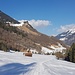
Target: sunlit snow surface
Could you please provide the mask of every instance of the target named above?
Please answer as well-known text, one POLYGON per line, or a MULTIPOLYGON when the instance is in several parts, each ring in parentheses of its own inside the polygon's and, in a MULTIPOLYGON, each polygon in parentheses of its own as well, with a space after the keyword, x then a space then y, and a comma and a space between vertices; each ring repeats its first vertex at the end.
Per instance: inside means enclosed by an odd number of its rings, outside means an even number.
POLYGON ((57 60, 55 56, 49 55, 43 55, 35 54, 31 57, 24 56, 22 52, 4 52, 0 51, 0 75, 75 75, 75 64, 73 63, 61 60, 57 60))

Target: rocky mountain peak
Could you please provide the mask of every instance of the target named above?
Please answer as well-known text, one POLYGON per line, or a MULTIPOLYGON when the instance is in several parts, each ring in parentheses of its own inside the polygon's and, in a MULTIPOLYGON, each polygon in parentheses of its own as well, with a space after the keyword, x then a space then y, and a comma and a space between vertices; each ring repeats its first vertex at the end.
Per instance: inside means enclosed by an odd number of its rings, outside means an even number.
POLYGON ((62 41, 66 44, 69 45, 73 45, 71 44, 75 42, 75 29, 72 28, 68 30, 67 31, 57 35, 56 38, 62 41))

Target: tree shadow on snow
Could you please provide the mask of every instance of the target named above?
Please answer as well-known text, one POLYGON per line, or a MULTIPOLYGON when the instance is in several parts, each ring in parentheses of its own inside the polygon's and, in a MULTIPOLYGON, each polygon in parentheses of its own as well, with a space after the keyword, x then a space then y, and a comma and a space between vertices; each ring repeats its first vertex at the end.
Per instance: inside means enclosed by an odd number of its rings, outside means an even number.
POLYGON ((18 75, 23 74, 27 72, 32 70, 32 66, 33 68, 36 63, 32 63, 25 65, 18 63, 9 63, 11 64, 4 65, 0 67, 0 75, 18 75))

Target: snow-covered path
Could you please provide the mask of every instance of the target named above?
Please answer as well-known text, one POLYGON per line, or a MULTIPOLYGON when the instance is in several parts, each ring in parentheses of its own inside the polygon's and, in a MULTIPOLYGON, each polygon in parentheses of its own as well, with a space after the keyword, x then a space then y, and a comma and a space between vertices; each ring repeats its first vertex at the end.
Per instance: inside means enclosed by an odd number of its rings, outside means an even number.
POLYGON ((8 52, 4 52, 0 51, 0 75, 75 75, 75 64, 74 63, 66 62, 68 61, 58 60, 54 57, 56 56, 48 55, 40 55, 36 54, 36 56, 34 53, 33 57, 27 57, 23 55, 24 54, 20 52, 18 53, 19 52, 12 53, 8 52))
POLYGON ((35 68, 32 69, 33 70, 27 73, 26 73, 26 75, 75 75, 75 64, 68 62, 60 60, 54 59, 54 57, 53 56, 51 56, 52 57, 51 59, 45 59, 44 61, 41 62, 39 62, 35 65, 35 68), (53 59, 52 58, 53 58, 53 59))

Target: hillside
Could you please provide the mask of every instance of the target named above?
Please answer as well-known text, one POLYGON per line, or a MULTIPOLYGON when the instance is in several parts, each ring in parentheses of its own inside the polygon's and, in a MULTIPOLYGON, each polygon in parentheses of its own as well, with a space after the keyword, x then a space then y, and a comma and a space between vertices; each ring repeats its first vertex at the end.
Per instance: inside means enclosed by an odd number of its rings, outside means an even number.
POLYGON ((15 24, 19 24, 19 22, 11 17, 0 10, 0 22, 6 23, 10 23, 10 22, 15 24))
MULTIPOLYGON (((28 27, 28 31, 31 31, 29 32, 28 33, 26 29, 26 31, 23 30, 19 28, 12 26, 11 27, 8 23, 8 25, 3 23, 0 23, 0 36, 1 34, 0 39, 0 43, 5 44, 8 49, 11 49, 21 51, 27 51, 27 49, 31 49, 35 50, 39 53, 41 53, 41 52, 43 48, 44 47, 49 49, 47 50, 54 50, 59 48, 59 50, 64 49, 65 49, 66 46, 60 41, 54 38, 55 37, 50 37, 46 35, 42 34, 38 32, 34 29, 32 29, 34 28, 30 29, 28 27), (63 44, 61 46, 58 44, 63 44), (38 35, 33 34, 35 33, 38 35)), ((23 24, 23 29, 25 27, 23 24)))
POLYGON ((29 48, 29 50, 33 50, 37 52, 38 53, 42 53, 42 50, 43 52, 44 50, 43 54, 44 53, 46 52, 46 53, 49 52, 60 51, 64 49, 66 49, 66 45, 64 44, 59 40, 52 36, 50 37, 46 35, 39 32, 30 25, 28 21, 26 21, 23 23, 19 23, 18 21, 14 21, 14 19, 7 15, 2 12, 0 12, 1 19, 0 22, 1 20, 0 25, 0 38, 1 50, 4 49, 4 50, 9 49, 10 50, 11 49, 21 51, 27 51, 29 48), (45 49, 46 47, 47 49, 47 51, 45 51, 45 49), (22 26, 19 26, 20 24, 22 26), (17 24, 18 26, 16 26, 17 24), (5 49, 4 47, 5 45, 5 49), (3 20, 4 19, 6 20, 3 20))
POLYGON ((26 48, 31 48, 29 47, 37 49, 36 48, 36 47, 40 47, 36 45, 32 40, 28 39, 27 35, 28 37, 27 33, 24 32, 20 30, 16 27, 10 26, 8 24, 8 26, 2 23, 0 23, 0 43, 6 44, 9 49, 13 49, 21 51, 24 51, 28 49, 26 48))
POLYGON ((28 34, 28 38, 35 42, 35 43, 50 49, 52 50, 51 46, 54 46, 59 48, 58 44, 60 44, 64 47, 68 47, 66 45, 54 37, 52 36, 50 37, 46 35, 39 32, 31 26, 28 22, 27 20, 26 22, 23 22, 25 23, 21 26, 18 26, 19 29, 22 30, 28 34))

